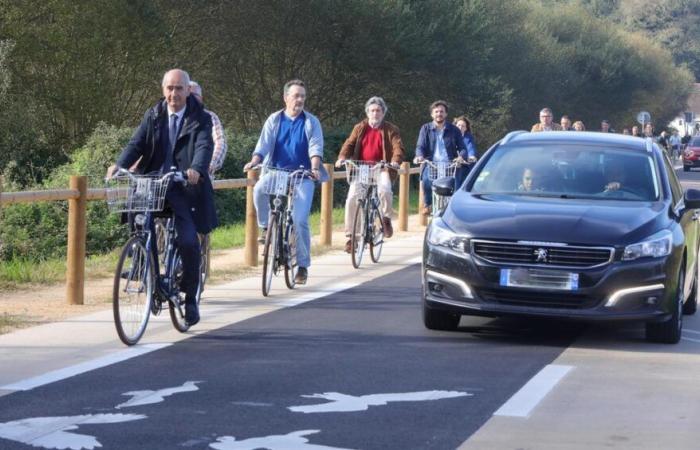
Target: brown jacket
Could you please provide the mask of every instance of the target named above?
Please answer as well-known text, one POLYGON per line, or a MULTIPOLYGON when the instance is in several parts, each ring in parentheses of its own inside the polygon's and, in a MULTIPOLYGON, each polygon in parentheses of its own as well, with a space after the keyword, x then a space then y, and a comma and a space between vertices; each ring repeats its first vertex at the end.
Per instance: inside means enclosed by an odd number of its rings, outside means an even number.
MULTIPOLYGON (((398 127, 390 122, 384 121, 379 128, 381 129, 384 138, 382 141, 383 161, 401 164, 405 153, 398 127)), ((358 160, 361 153, 361 144, 362 138, 366 129, 369 125, 366 119, 355 125, 350 135, 343 144, 339 153, 339 159, 349 159, 358 160)), ((392 177, 396 174, 392 170, 392 177)))
MULTIPOLYGON (((537 123, 532 126, 531 132, 539 132, 543 131, 541 123, 537 123)), ((552 131, 562 131, 562 129, 560 125, 556 123, 552 123, 551 130, 552 131)))

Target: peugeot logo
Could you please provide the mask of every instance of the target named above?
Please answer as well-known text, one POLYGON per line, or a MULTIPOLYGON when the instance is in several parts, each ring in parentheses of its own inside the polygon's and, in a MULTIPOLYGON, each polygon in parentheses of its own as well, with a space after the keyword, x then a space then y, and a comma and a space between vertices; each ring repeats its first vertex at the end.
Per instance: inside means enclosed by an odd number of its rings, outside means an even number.
POLYGON ((543 248, 539 248, 533 251, 533 253, 536 258, 536 262, 547 262, 548 254, 547 250, 543 248))

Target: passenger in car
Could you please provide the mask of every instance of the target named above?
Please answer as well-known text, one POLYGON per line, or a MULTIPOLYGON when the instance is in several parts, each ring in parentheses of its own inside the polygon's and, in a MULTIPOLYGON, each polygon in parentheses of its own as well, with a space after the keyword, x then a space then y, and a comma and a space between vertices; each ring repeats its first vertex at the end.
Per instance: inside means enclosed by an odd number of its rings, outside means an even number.
POLYGON ((621 164, 616 163, 614 164, 610 164, 606 169, 605 173, 607 180, 607 182, 604 187, 604 192, 616 191, 621 189, 626 180, 625 170, 621 164))
POLYGON ((536 177, 534 169, 525 167, 522 174, 521 180, 517 187, 517 191, 526 192, 537 190, 535 182, 536 177))

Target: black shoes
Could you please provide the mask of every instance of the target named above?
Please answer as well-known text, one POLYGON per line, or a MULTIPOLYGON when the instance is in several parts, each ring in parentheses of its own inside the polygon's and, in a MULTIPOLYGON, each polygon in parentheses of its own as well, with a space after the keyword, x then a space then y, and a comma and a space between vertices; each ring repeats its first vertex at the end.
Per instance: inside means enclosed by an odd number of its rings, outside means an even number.
POLYGON ((303 267, 299 267, 298 271, 295 277, 295 284, 299 284, 301 285, 306 284, 308 276, 308 273, 307 268, 303 267))
POLYGON ((259 231, 258 240, 257 240, 259 244, 264 245, 265 243, 267 231, 267 228, 261 228, 259 231))
POLYGON ((200 321, 200 317, 198 307, 195 302, 187 302, 185 306, 185 320, 189 328, 190 327, 196 324, 200 321))
POLYGON ((382 221, 384 228, 384 237, 387 238, 391 238, 393 235, 393 228, 391 220, 389 217, 384 217, 383 216, 382 221))

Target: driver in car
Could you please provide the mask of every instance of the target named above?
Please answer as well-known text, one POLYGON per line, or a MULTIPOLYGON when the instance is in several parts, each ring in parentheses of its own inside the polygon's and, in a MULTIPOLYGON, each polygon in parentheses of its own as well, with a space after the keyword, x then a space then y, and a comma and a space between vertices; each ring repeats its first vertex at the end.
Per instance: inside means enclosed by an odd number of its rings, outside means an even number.
POLYGON ((625 172, 623 166, 619 164, 611 164, 606 171, 606 174, 608 182, 604 187, 604 192, 617 191, 621 189, 625 180, 625 172))

